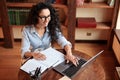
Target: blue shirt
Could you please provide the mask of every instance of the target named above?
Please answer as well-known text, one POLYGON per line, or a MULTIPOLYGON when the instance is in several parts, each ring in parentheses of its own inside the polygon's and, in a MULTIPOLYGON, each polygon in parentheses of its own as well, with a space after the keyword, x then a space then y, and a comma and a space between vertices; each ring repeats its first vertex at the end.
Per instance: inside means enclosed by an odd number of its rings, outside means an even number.
MULTIPOLYGON (((22 57, 24 57, 25 52, 31 52, 32 50, 32 52, 36 49, 41 48, 39 49, 44 50, 50 47, 51 45, 51 36, 50 38, 48 27, 46 27, 46 30, 43 36, 41 38, 35 29, 36 28, 32 25, 33 26, 27 26, 23 28, 22 33, 22 44, 21 49, 22 53, 22 57)), ((58 37, 58 39, 56 40, 59 45, 60 45, 63 49, 65 45, 70 44, 70 45, 72 44, 68 41, 66 39, 62 34, 61 32, 57 32, 56 30, 56 33, 58 37)))

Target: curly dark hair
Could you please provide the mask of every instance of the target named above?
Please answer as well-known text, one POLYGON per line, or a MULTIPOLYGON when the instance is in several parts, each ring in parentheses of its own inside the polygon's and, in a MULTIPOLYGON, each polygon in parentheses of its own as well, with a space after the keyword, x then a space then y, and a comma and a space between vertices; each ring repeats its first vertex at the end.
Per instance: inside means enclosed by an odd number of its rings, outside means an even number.
POLYGON ((51 19, 48 25, 49 33, 50 37, 51 35, 52 42, 53 44, 55 40, 56 42, 57 37, 56 32, 56 30, 61 32, 60 23, 58 15, 56 11, 52 5, 48 3, 45 3, 41 2, 39 3, 35 5, 34 4, 29 14, 28 19, 26 24, 29 25, 33 25, 31 24, 36 25, 38 22, 38 18, 39 14, 41 11, 41 10, 45 9, 49 9, 50 11, 50 13, 51 19))

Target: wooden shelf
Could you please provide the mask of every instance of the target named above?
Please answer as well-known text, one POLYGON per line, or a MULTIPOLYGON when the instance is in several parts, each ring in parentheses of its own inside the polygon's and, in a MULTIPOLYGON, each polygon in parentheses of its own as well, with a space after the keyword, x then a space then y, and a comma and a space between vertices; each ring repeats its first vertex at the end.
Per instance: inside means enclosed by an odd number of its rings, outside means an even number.
POLYGON ((13 3, 8 2, 6 3, 7 7, 9 7, 16 8, 14 7, 19 8, 30 8, 37 3, 19 3, 11 2, 13 3))
POLYGON ((10 25, 11 27, 20 28, 26 26, 24 25, 10 25))
MULTIPOLYGON (((18 2, 19 3, 12 2, 7 2, 7 7, 16 8, 14 7, 19 8, 30 8, 37 3, 26 3, 18 2)), ((55 7, 64 7, 62 8, 66 7, 68 7, 63 4, 51 4, 55 7)))
POLYGON ((115 8, 113 6, 109 6, 107 3, 103 2, 94 2, 90 3, 85 3, 81 6, 77 6, 77 8, 115 8))
MULTIPOLYGON (((11 28, 12 26, 13 34, 13 38, 16 39, 21 39, 22 38, 21 31, 24 25, 10 25, 11 28)), ((0 38, 4 38, 2 28, 0 25, 0 38)))

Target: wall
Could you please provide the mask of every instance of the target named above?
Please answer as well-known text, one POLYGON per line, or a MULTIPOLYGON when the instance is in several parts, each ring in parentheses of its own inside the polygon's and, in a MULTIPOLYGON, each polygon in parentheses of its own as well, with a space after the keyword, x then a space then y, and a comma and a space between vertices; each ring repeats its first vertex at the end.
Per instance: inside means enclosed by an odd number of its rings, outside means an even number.
POLYGON ((95 17, 96 21, 99 22, 111 22, 113 13, 113 9, 101 8, 77 8, 76 11, 76 17, 95 17), (108 14, 109 13, 111 14, 108 14))

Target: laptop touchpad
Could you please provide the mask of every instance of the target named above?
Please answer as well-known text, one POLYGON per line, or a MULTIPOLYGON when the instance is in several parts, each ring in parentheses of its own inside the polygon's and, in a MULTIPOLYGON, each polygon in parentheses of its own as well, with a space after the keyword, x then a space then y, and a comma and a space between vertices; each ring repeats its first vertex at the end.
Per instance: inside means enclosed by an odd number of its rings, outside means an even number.
POLYGON ((66 69, 72 65, 73 64, 66 63, 64 62, 62 63, 55 67, 55 68, 61 72, 62 72, 66 69))

